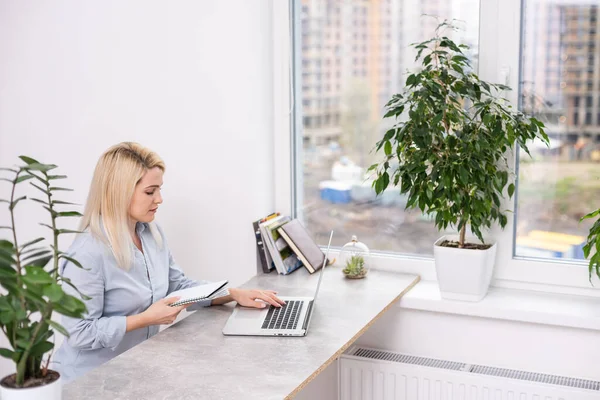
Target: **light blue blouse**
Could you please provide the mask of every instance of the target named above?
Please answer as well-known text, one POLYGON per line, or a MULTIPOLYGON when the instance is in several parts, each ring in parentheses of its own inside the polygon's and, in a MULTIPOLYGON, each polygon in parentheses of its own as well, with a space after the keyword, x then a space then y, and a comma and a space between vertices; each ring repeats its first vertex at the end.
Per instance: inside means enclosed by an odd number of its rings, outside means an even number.
MULTIPOLYGON (((171 256, 162 230, 158 229, 163 241, 162 247, 156 242, 147 224, 137 223, 136 230, 141 240, 143 253, 132 244, 135 256, 130 270, 126 271, 118 267, 115 259, 108 247, 88 232, 78 234, 68 252, 87 269, 82 269, 69 262, 61 264, 62 275, 67 278, 84 294, 90 296, 91 300, 85 301, 88 311, 84 319, 79 319, 62 316, 62 325, 68 330, 70 337, 65 339, 54 357, 52 368, 60 372, 63 379, 67 382, 106 362, 154 335, 158 332, 160 326, 152 326, 131 331, 126 333, 126 317, 143 312, 153 303, 167 296, 173 291, 198 285, 208 281, 197 281, 186 278, 171 256)), ((196 303, 188 311, 210 305, 211 299, 196 303)), ((78 297, 74 289, 67 285, 63 285, 64 291, 78 297)))

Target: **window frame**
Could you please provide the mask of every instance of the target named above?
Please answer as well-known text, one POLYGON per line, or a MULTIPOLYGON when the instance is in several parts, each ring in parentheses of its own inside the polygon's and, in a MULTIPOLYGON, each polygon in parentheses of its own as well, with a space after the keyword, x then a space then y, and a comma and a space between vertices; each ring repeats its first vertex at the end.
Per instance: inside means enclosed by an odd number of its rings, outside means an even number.
MULTIPOLYGON (((272 1, 273 16, 273 99, 274 103, 273 144, 273 159, 275 206, 277 210, 301 219, 302 189, 301 161, 303 156, 301 131, 303 118, 301 105, 302 67, 299 55, 301 48, 301 24, 299 20, 302 11, 300 0, 272 1)), ((495 226, 487 236, 499 243, 492 286, 548 292, 572 294, 600 297, 600 280, 593 278, 594 287, 588 282, 587 262, 528 258, 514 256, 516 207, 518 196, 518 187, 513 200, 503 199, 503 205, 514 211, 514 218, 509 218, 504 231, 495 226)), ((504 94, 513 105, 518 104, 520 75, 522 14, 524 0, 480 0, 479 41, 479 76, 484 80, 506 84, 515 89, 504 94)), ((373 252, 374 268, 418 274, 425 280, 436 280, 433 257, 410 254, 373 252)), ((514 152, 507 156, 518 177, 518 165, 514 152)))

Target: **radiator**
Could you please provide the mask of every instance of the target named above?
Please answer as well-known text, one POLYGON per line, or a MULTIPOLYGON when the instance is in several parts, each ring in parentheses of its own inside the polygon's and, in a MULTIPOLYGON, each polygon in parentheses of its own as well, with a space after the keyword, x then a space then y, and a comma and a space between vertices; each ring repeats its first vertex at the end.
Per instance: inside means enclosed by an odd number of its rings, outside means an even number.
POLYGON ((369 348, 355 346, 340 357, 340 400, 347 400, 578 400, 600 400, 600 382, 574 378, 507 369, 413 356, 369 348))

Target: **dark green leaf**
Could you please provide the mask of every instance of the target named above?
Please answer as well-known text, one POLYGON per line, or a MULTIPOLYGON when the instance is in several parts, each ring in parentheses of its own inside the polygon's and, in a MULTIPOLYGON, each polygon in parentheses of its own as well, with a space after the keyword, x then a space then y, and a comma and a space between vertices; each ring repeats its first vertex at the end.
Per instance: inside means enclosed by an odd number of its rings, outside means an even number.
POLYGON ((49 175, 48 178, 50 180, 62 179, 66 179, 68 177, 65 175, 49 175))
POLYGON ((0 356, 7 358, 12 359, 15 353, 12 351, 6 348, 0 348, 0 356))
POLYGON ((63 254, 60 257, 60 258, 65 259, 72 263, 78 267, 84 269, 85 269, 79 261, 71 257, 67 256, 63 254))
POLYGON ((394 129, 389 129, 384 136, 383 141, 388 141, 393 138, 396 132, 396 130, 394 129))
POLYGON ((24 258, 23 263, 27 264, 31 259, 39 258, 47 255, 52 252, 51 251, 47 249, 44 249, 29 255, 28 256, 24 258))
POLYGON ((58 303, 53 303, 56 310, 60 313, 69 316, 73 316, 81 318, 81 315, 85 312, 86 308, 84 303, 80 300, 72 296, 68 295, 64 295, 58 303))
POLYGON ((7 296, 0 296, 0 311, 8 311, 12 310, 12 306, 10 304, 7 296))
POLYGON ((499 216, 501 227, 504 228, 506 226, 507 222, 507 217, 504 215, 500 214, 499 216))
POLYGON ((11 251, 11 255, 14 251, 14 244, 11 242, 7 240, 0 240, 0 249, 12 250, 11 251))
POLYGON ((15 313, 13 309, 11 308, 10 310, 6 310, 1 313, 0 314, 0 325, 6 325, 10 323, 15 321, 15 313))
MULTIPOLYGON (((45 306, 47 302, 46 301, 41 295, 36 293, 35 294, 33 290, 27 290, 24 292, 24 296, 29 300, 35 304, 41 309, 45 306)), ((30 289, 32 288, 27 288, 30 289)))
POLYGON ((383 118, 388 118, 392 116, 396 116, 397 115, 397 111, 396 109, 392 109, 390 110, 385 114, 383 118))
POLYGON ((50 192, 55 191, 72 191, 74 190, 69 188, 55 187, 49 187, 49 189, 48 189, 50 192))
POLYGON ((43 295, 47 297, 50 301, 55 302, 59 301, 62 297, 64 293, 60 285, 56 284, 57 283, 53 283, 49 285, 48 285, 43 288, 43 295))
POLYGON ((68 332, 63 326, 56 322, 51 320, 47 320, 46 322, 56 330, 66 337, 68 337, 70 336, 68 332))
POLYGON ((22 197, 16 199, 12 201, 12 202, 9 207, 10 210, 12 211, 16 206, 18 202, 27 198, 26 196, 22 196, 22 197))
POLYGON ((466 169, 462 166, 459 169, 460 178, 462 183, 465 184, 468 182, 468 173, 466 169))
POLYGON ((31 185, 44 193, 46 194, 50 193, 45 189, 44 189, 41 187, 37 185, 32 182, 30 182, 31 185))
POLYGON ((390 142, 386 140, 384 148, 385 153, 387 156, 391 155, 392 150, 392 146, 390 142))
POLYGON ((48 206, 48 203, 46 201, 36 198, 30 198, 30 200, 43 204, 47 206, 48 206))
POLYGON ((81 217, 82 215, 81 213, 74 211, 69 211, 67 212, 58 212, 57 215, 56 213, 57 217, 81 217))
POLYGON ((57 200, 53 200, 52 203, 52 205, 60 204, 63 205, 78 205, 80 204, 68 202, 57 200))
POLYGON ((388 187, 389 183, 389 176, 387 172, 383 172, 385 173, 382 176, 383 182, 382 186, 384 190, 388 187))
POLYGON ((16 179, 16 183, 19 183, 32 178, 35 176, 29 175, 23 175, 16 179))
POLYGON ((592 218, 600 214, 600 209, 597 210, 589 213, 580 219, 582 220, 592 218))
MULTIPOLYGON (((0 261, 0 278, 4 279, 8 279, 16 283, 16 280, 15 280, 17 272, 16 271, 10 264, 6 264, 4 261, 0 261)), ((3 281, 0 279, 0 285, 3 281)))
POLYGON ((60 279, 63 282, 68 285, 72 288, 80 295, 83 300, 89 300, 92 298, 82 293, 71 281, 71 280, 65 277, 61 276, 60 279))
POLYGON ((378 164, 374 164, 370 166, 367 170, 367 172, 369 172, 376 169, 378 166, 378 164))
POLYGON ((511 183, 508 187, 508 193, 509 197, 513 197, 512 196, 514 192, 515 188, 514 184, 511 183))
POLYGON ((23 161, 28 164, 39 164, 39 162, 31 157, 25 156, 21 155, 23 156, 19 156, 19 158, 23 161))
POLYGON ((48 341, 44 341, 33 346, 30 351, 30 356, 33 357, 40 357, 44 355, 47 352, 53 349, 54 348, 54 344, 53 343, 48 341))
POLYGON ((498 207, 500 207, 501 203, 499 198, 497 194, 496 193, 492 193, 492 197, 494 204, 498 207))
POLYGON ((53 255, 47 255, 49 256, 44 256, 27 262, 26 266, 31 266, 44 267, 53 257, 53 255))
POLYGON ((35 239, 24 244, 20 246, 21 251, 29 246, 40 242, 41 241, 46 240, 42 237, 38 237, 40 238, 35 239))
POLYGON ((46 227, 54 231, 56 229, 51 226, 47 224, 43 223, 39 223, 39 225, 46 227))
POLYGON ((64 229, 60 229, 58 230, 59 234, 66 234, 77 233, 81 233, 84 231, 72 230, 64 229))
POLYGON ((36 163, 32 163, 24 167, 28 170, 33 170, 42 172, 46 172, 53 169, 57 168, 57 165, 47 164, 36 163))
POLYGON ((53 255, 48 255, 50 256, 45 256, 38 258, 34 260, 28 260, 26 266, 39 267, 44 267, 51 260, 52 260, 53 255))
POLYGON ((28 284, 49 284, 54 282, 54 279, 40 266, 28 266, 24 269, 26 269, 26 274, 22 276, 23 281, 28 284))

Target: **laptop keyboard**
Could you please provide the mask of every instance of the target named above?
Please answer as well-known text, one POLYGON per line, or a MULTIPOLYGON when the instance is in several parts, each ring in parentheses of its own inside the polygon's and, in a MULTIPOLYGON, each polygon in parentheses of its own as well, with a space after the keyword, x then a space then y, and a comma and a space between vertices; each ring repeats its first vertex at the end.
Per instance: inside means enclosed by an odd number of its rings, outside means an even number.
POLYGON ((281 307, 275 307, 271 305, 265 318, 262 325, 262 329, 296 329, 301 312, 303 301, 287 301, 286 304, 281 307))

